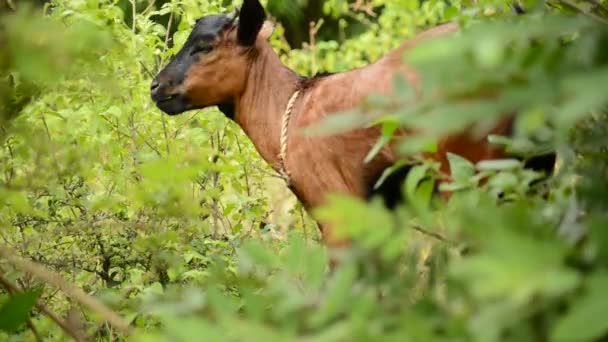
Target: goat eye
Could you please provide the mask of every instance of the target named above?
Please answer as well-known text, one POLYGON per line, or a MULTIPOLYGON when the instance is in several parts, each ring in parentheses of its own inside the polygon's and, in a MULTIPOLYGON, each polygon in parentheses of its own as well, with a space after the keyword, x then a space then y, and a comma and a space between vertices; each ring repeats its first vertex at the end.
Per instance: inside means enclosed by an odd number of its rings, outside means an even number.
POLYGON ((206 46, 198 46, 193 49, 190 54, 191 55, 193 55, 201 53, 209 53, 212 49, 212 47, 208 45, 204 45, 206 46))

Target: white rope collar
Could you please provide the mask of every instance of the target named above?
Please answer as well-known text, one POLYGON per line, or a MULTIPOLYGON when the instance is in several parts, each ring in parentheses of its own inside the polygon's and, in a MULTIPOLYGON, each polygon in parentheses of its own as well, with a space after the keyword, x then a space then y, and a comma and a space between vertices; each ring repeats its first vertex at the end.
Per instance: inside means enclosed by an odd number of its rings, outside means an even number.
POLYGON ((296 101, 300 94, 300 90, 296 90, 292 95, 289 100, 282 118, 282 125, 280 139, 280 151, 278 157, 279 164, 278 167, 279 176, 286 182, 288 186, 291 186, 291 177, 289 172, 286 166, 287 148, 288 142, 288 128, 292 112, 296 101))

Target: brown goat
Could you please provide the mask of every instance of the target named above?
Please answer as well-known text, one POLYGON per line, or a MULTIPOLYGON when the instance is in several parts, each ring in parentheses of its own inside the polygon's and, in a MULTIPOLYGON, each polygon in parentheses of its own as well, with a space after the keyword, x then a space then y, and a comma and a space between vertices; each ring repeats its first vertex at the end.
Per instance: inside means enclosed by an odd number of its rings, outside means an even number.
MULTIPOLYGON (((388 145, 370 163, 364 163, 365 156, 379 138, 379 128, 361 128, 342 134, 312 137, 297 133, 299 129, 317 122, 328 115, 356 107, 372 92, 389 94, 392 90, 393 76, 398 72, 416 90, 419 75, 401 60, 402 53, 423 40, 450 34, 458 30, 457 24, 451 23, 442 25, 419 34, 374 63, 359 69, 312 79, 301 77, 283 65, 268 41, 274 26, 265 21, 265 12, 258 0, 245 0, 239 15, 218 14, 206 16, 198 20, 184 46, 165 69, 161 71, 152 84, 151 94, 158 107, 169 115, 175 115, 190 110, 216 106, 243 129, 263 158, 278 171, 288 171, 291 189, 308 210, 322 205, 328 193, 343 193, 367 199, 372 195, 372 187, 384 169, 392 165, 398 158, 394 150, 388 145), (287 135, 281 135, 282 126, 287 115, 287 135), (287 148, 287 153, 280 148, 283 139, 287 148)), ((438 151, 431 156, 440 162, 442 171, 449 174, 446 152, 457 153, 473 162, 501 157, 503 152, 490 146, 486 139, 473 138, 470 134, 464 132, 441 140, 438 151)), ((405 176, 401 175, 395 181, 391 181, 380 191, 385 197, 391 207, 399 195, 399 183, 405 176)), ((337 247, 345 243, 322 221, 320 225, 325 242, 331 247, 337 247)), ((511 126, 512 117, 507 117, 488 134, 507 134, 511 126)))

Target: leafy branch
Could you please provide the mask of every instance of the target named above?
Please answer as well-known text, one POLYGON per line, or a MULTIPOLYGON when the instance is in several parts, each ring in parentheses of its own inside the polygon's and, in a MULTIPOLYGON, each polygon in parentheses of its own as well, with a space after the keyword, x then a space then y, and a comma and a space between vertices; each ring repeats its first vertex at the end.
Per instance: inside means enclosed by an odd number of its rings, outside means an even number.
POLYGON ((4 259, 14 267, 19 270, 33 275, 46 283, 54 286, 61 290, 65 295, 82 304, 101 316, 105 320, 120 331, 128 335, 132 329, 129 324, 104 304, 87 294, 81 289, 64 280, 61 276, 46 269, 26 259, 19 257, 7 246, 0 246, 0 257, 4 259))

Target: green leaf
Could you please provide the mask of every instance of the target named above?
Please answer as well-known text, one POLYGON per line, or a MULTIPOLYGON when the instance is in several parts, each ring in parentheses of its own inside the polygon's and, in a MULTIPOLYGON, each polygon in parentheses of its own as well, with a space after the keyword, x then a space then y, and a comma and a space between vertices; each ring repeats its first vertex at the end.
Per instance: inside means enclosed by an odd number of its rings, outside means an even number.
POLYGON ((410 155, 415 154, 421 152, 426 152, 433 153, 437 152, 437 142, 434 137, 424 136, 413 136, 406 139, 402 139, 398 147, 398 152, 406 155, 410 155))
POLYGON ((394 220, 391 214, 380 201, 373 201, 370 205, 361 199, 343 195, 330 195, 328 198, 328 205, 319 208, 315 210, 315 215, 321 220, 328 222, 333 225, 334 233, 339 237, 344 237, 353 238, 363 242, 372 244, 391 234, 394 220))
POLYGON ((9 301, 4 304, 0 310, 0 330, 10 333, 15 331, 26 322, 30 312, 36 303, 42 293, 41 289, 37 290, 19 293, 10 298, 9 301))
POLYGON ((606 313, 608 313, 608 301, 606 298, 606 291, 608 288, 608 274, 604 273, 594 274, 588 279, 588 285, 585 294, 575 302, 569 312, 558 321, 551 335, 551 340, 555 342, 584 341, 594 341, 608 333, 608 319, 606 319, 606 313))
POLYGON ((432 199, 435 188, 435 181, 432 179, 426 179, 421 182, 420 185, 416 191, 414 204, 420 209, 428 208, 432 199))
POLYGON ((427 172, 429 169, 429 165, 425 164, 417 165, 413 167, 409 172, 407 177, 405 186, 407 195, 409 200, 415 200, 416 191, 420 183, 423 179, 427 177, 427 172))
POLYGON ((314 123, 302 129, 302 134, 310 136, 336 134, 351 131, 352 129, 360 127, 369 120, 363 116, 362 113, 356 110, 352 110, 334 114, 325 117, 317 123, 314 123))
POLYGON ((502 159, 500 160, 487 160, 478 162, 476 166, 478 170, 483 171, 500 171, 517 169, 521 166, 521 162, 515 159, 502 159))
MULTIPOLYGON (((576 272, 563 266, 562 261, 567 250, 561 242, 553 240, 539 240, 518 231, 517 228, 525 222, 529 223, 533 220, 524 203, 519 203, 507 209, 498 209, 485 202, 480 202, 475 208, 471 208, 473 217, 470 222, 466 222, 467 227, 477 226, 485 222, 492 222, 480 237, 484 247, 479 247, 483 252, 466 258, 450 267, 453 275, 468 282, 472 293, 479 299, 499 299, 505 302, 513 302, 519 305, 526 303, 534 296, 541 296, 552 297, 561 295, 570 291, 580 283, 580 275, 576 272)), ((533 229, 534 225, 529 225, 527 229, 533 229)))
POLYGON ((458 155, 451 153, 447 153, 451 174, 454 181, 458 183, 468 183, 471 177, 475 176, 475 167, 473 163, 462 157, 458 155))
POLYGON ((46 112, 47 115, 53 116, 61 119, 67 121, 67 118, 56 111, 51 110, 46 112))
POLYGON ((229 294, 224 293, 216 286, 211 285, 207 289, 207 295, 209 307, 213 309, 216 315, 220 316, 222 318, 227 318, 232 316, 238 309, 238 305, 229 294))
POLYGON ((406 80, 403 76, 399 74, 395 74, 393 78, 393 85, 395 90, 395 94, 400 98, 398 99, 406 99, 412 96, 413 92, 413 88, 409 81, 406 80))
POLYGON ((290 237, 289 244, 287 248, 286 265, 289 271, 293 275, 297 275, 302 272, 303 267, 306 259, 306 255, 307 251, 306 242, 301 236, 294 234, 290 237))
POLYGON ((22 191, 7 191, 2 194, 3 197, 0 201, 3 205, 11 206, 14 212, 24 214, 30 214, 34 212, 34 210, 30 204, 28 197, 26 192, 22 191))
POLYGON ((382 174, 379 178, 374 185, 374 190, 378 189, 384 182, 387 178, 397 171, 406 166, 408 164, 403 160, 399 160, 394 164, 390 167, 384 170, 382 174))
POLYGON ((316 244, 310 248, 305 260, 306 266, 304 276, 304 278, 309 286, 314 289, 317 289, 321 287, 326 278, 326 274, 327 264, 328 263, 326 250, 323 246, 316 244))
POLYGON ((364 163, 368 163, 372 161, 375 156, 379 153, 386 144, 390 142, 391 138, 392 137, 388 136, 382 135, 377 141, 370 151, 369 151, 364 160, 364 163))
POLYGON ((457 16, 459 12, 459 11, 458 7, 453 6, 449 6, 444 12, 445 19, 448 21, 457 16))
POLYGON ((285 341, 292 341, 293 339, 282 333, 279 330, 275 329, 271 326, 261 323, 238 319, 236 315, 234 317, 223 322, 223 340, 234 341, 244 341, 261 342, 276 341, 280 342, 285 341))
POLYGON ((519 180, 515 174, 507 172, 501 172, 490 179, 489 184, 492 187, 501 191, 508 192, 515 188, 519 184, 520 184, 519 180))
POLYGON ((212 341, 220 341, 225 340, 225 335, 223 330, 218 326, 200 318, 190 317, 167 317, 163 319, 165 326, 167 339, 177 341, 190 341, 194 338, 212 341))
POLYGON ((351 297, 352 288, 357 276, 357 270, 355 265, 351 263, 352 264, 347 264, 338 269, 331 279, 328 291, 327 296, 323 302, 321 307, 316 315, 312 317, 312 324, 318 326, 327 322, 346 310, 346 308, 350 306, 349 297, 351 297))
POLYGON ((498 37, 493 37, 488 35, 482 39, 477 43, 475 56, 477 61, 482 68, 494 68, 498 66, 502 62, 504 55, 504 42, 500 41, 498 37))
POLYGON ((250 241, 243 246, 240 254, 244 261, 250 260, 254 265, 261 267, 271 268, 277 266, 277 260, 275 256, 264 246, 260 242, 254 241, 250 241))

